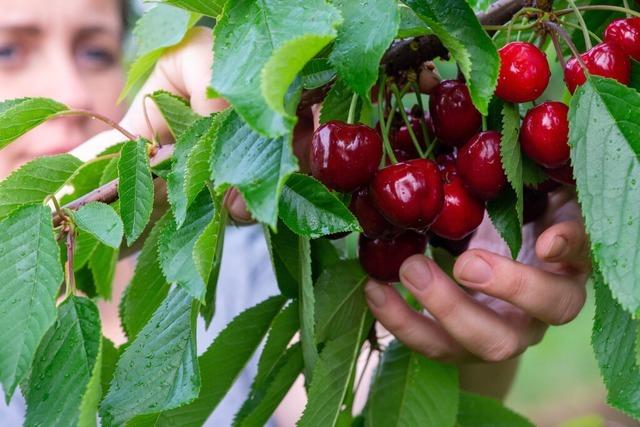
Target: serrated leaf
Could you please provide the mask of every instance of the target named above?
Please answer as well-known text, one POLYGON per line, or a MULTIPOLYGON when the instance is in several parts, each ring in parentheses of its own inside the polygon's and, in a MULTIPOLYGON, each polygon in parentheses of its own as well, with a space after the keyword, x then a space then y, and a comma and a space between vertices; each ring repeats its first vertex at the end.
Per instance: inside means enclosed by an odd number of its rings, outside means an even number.
POLYGON ((0 275, 2 282, 0 289, 0 341, 6 345, 0 345, 0 379, 8 402, 13 394, 18 383, 24 378, 32 363, 38 344, 56 318, 55 297, 63 279, 59 247, 55 240, 52 225, 51 212, 47 207, 40 205, 32 205, 17 209, 0 223, 0 275))
POLYGON ((370 427, 385 426, 383 427, 424 425, 435 426, 454 426, 458 409, 458 397, 459 391, 457 370, 453 366, 429 360, 416 353, 412 352, 397 341, 393 341, 385 351, 371 390, 367 408, 365 426, 370 427))
POLYGON ((7 100, 0 103, 0 150, 1 150, 16 139, 27 132, 50 118, 63 111, 68 110, 66 106, 53 100, 45 98, 22 98, 7 100))
POLYGON ((95 363, 80 406, 79 411, 78 427, 97 427, 98 411, 99 404, 103 394, 101 372, 102 374, 102 357, 104 340, 100 339, 98 355, 95 363))
POLYGON ((115 270, 119 254, 119 249, 110 247, 100 243, 96 247, 88 263, 90 269, 91 269, 93 280, 97 294, 107 300, 111 300, 113 279, 115 274, 115 270))
POLYGON ((292 298, 297 298, 299 294, 300 280, 300 255, 298 249, 298 240, 300 237, 291 231, 286 225, 279 223, 277 233, 265 226, 264 231, 267 245, 280 292, 285 296, 292 298))
POLYGON ((126 97, 136 89, 141 87, 144 82, 149 76, 153 70, 157 62, 162 56, 164 52, 164 49, 159 49, 143 55, 138 56, 130 66, 127 72, 127 77, 125 85, 118 98, 118 102, 122 102, 126 97))
POLYGON ((336 72, 329 62, 327 58, 312 58, 305 66, 301 73, 301 77, 303 88, 308 90, 318 88, 327 84, 336 76, 336 72))
POLYGON ((298 279, 300 284, 298 300, 300 320, 300 337, 305 365, 305 377, 307 381, 311 380, 314 369, 318 359, 317 343, 315 331, 315 298, 313 290, 312 270, 309 238, 298 237, 298 253, 299 269, 300 275, 298 279))
POLYGON ((261 136, 251 129, 235 112, 231 112, 222 122, 214 140, 214 146, 212 152, 212 178, 215 183, 216 191, 221 191, 231 186, 236 186, 243 196, 249 210, 257 221, 275 226, 277 218, 277 206, 284 184, 291 173, 297 170, 298 163, 293 153, 291 143, 291 135, 271 139, 261 136))
POLYGON ((31 203, 40 203, 49 195, 54 195, 83 163, 77 158, 68 154, 54 156, 42 157, 32 160, 13 172, 6 178, 0 182, 0 218, 4 217, 19 206, 31 203))
POLYGON ((73 265, 75 271, 82 269, 89 261, 99 243, 92 235, 86 232, 79 230, 77 233, 75 243, 73 265))
POLYGON ((397 36, 397 38, 403 38, 416 37, 431 34, 432 32, 428 25, 415 14, 412 9, 403 4, 398 4, 398 12, 400 20, 397 36))
POLYGON ((70 191, 64 191, 64 195, 59 200, 60 204, 64 205, 85 195, 100 186, 100 180, 104 170, 111 161, 115 161, 117 164, 117 159, 111 158, 96 158, 81 165, 68 179, 65 183, 65 186, 68 186, 70 191))
POLYGON ((460 393, 459 407, 457 419, 457 426, 462 427, 534 427, 534 425, 525 418, 507 408, 500 402, 494 399, 487 397, 464 392, 460 393))
POLYGON ((398 32, 400 17, 398 11, 398 4, 396 0, 369 0, 365 14, 361 2, 349 0, 338 0, 333 3, 340 11, 344 20, 338 31, 332 52, 329 58, 341 79, 361 97, 370 100, 370 90, 377 80, 381 59, 398 32))
POLYGON ((128 245, 131 246, 143 232, 150 218, 153 207, 154 193, 153 179, 151 173, 149 159, 146 148, 146 140, 141 139, 128 142, 123 146, 118 164, 119 178, 118 190, 120 203, 120 212, 128 245))
POLYGON ((213 146, 213 137, 218 128, 219 123, 224 116, 218 115, 214 123, 205 136, 199 139, 188 155, 185 174, 184 175, 184 189, 188 206, 190 205, 204 186, 208 184, 211 176, 211 157, 213 146))
POLYGON ((620 304, 615 301, 610 290, 605 284, 601 275, 596 270, 592 277, 594 282, 596 305, 592 336, 592 344, 607 390, 607 403, 635 418, 640 420, 640 371, 635 362, 635 338, 639 330, 638 323, 620 304))
POLYGON ((345 82, 340 79, 337 79, 329 91, 322 104, 320 115, 320 123, 325 123, 334 120, 343 121, 347 121, 353 90, 348 87, 345 82))
POLYGON ((100 179, 100 186, 104 185, 118 178, 118 169, 119 159, 114 158, 105 166, 100 179))
POLYGON ((112 207, 106 204, 99 202, 90 202, 71 214, 74 222, 78 228, 90 234, 104 244, 113 248, 119 248, 123 234, 123 225, 121 219, 112 207))
POLYGON ((467 83, 474 105, 483 115, 487 115, 489 102, 495 91, 499 69, 499 58, 496 47, 480 24, 476 16, 466 0, 405 0, 404 2, 429 26, 447 48, 458 65, 467 83))
POLYGON ((168 212, 156 223, 144 243, 138 257, 133 277, 127 288, 126 300, 124 300, 121 319, 125 330, 130 340, 134 339, 166 297, 169 290, 169 284, 165 279, 161 269, 158 253, 158 249, 160 233, 171 219, 168 212))
POLYGON ((213 215, 213 205, 208 191, 202 191, 187 212, 184 226, 178 230, 175 222, 171 217, 163 228, 160 235, 158 249, 160 264, 165 278, 171 283, 176 283, 195 298, 203 302, 206 291, 206 285, 199 273, 193 255, 193 250, 198 238, 211 220, 213 215))
POLYGON ((640 263, 636 255, 640 237, 640 159, 640 124, 637 119, 640 114, 640 94, 634 90, 621 85, 615 81, 593 76, 576 93, 572 100, 569 113, 571 157, 577 184, 578 197, 585 220, 585 225, 590 238, 593 257, 615 298, 628 312, 637 313, 640 308, 640 283, 637 279, 640 274, 640 263))
POLYGON ((102 397, 107 394, 116 366, 119 355, 119 351, 109 339, 103 336, 102 338, 101 357, 101 375, 100 373, 102 397))
POLYGON ((524 201, 523 190, 523 175, 522 158, 519 140, 520 122, 520 116, 516 104, 504 103, 502 113, 501 159, 503 168, 510 184, 516 195, 516 210, 521 228, 523 221, 523 205, 524 201))
POLYGON ((121 425, 135 416, 156 413, 184 405, 196 398, 200 389, 200 376, 197 358, 195 336, 195 321, 197 313, 197 305, 189 294, 177 286, 170 293, 135 339, 124 352, 118 361, 109 392, 101 403, 100 412, 104 426, 121 425))
POLYGON ((191 109, 187 100, 178 96, 163 90, 159 90, 149 95, 155 103, 168 125, 169 130, 175 139, 179 137, 201 117, 191 109))
POLYGON ((510 186, 504 189, 499 197, 487 203, 487 211, 494 226, 502 238, 507 244, 510 250, 513 259, 516 259, 522 246, 522 231, 517 210, 517 198, 516 194, 510 186))
POLYGON ((317 180, 309 176, 300 174, 293 174, 288 179, 283 189, 279 204, 279 211, 280 217, 289 228, 299 235, 311 238, 316 238, 326 235, 343 232, 360 231, 361 229, 357 220, 346 205, 317 180))
POLYGON ((25 426, 59 426, 86 425, 86 419, 93 406, 94 426, 99 393, 99 388, 96 396, 95 386, 100 387, 100 359, 101 329, 98 309, 94 302, 86 298, 72 296, 59 306, 55 326, 48 331, 38 348, 32 369, 26 398, 27 406, 25 426), (85 412, 84 422, 80 422, 81 412, 85 412), (83 403, 85 397, 94 401, 83 403))
POLYGON ((246 310, 230 322, 209 347, 198 359, 201 373, 202 383, 208 386, 201 389, 197 399, 185 406, 162 414, 154 422, 156 427, 165 426, 181 426, 202 425, 220 402, 230 388, 241 371, 257 348, 267 332, 273 319, 285 304, 286 298, 279 296, 270 298, 255 306, 246 310))
POLYGON ((181 8, 209 16, 214 18, 221 14, 226 0, 163 0, 167 3, 169 3, 181 8))
POLYGON ((534 187, 548 180, 549 179, 547 175, 541 167, 535 163, 530 159, 524 155, 522 155, 523 177, 523 184, 528 186, 532 186, 534 187))
POLYGON ((275 137, 290 134, 296 118, 286 113, 283 105, 284 97, 295 77, 305 64, 336 36, 334 26, 340 23, 340 15, 336 9, 322 0, 301 1, 273 0, 242 0, 228 3, 224 13, 214 28, 215 37, 213 74, 211 86, 217 94, 227 99, 247 123, 262 135, 275 137), (243 49, 236 48, 243 45, 243 49))

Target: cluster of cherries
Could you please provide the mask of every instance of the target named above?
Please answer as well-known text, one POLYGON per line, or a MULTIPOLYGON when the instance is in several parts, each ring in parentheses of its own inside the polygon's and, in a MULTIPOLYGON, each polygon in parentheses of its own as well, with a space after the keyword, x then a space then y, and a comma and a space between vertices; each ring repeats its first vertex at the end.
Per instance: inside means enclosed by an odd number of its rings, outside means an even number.
MULTIPOLYGON (((394 156, 400 162, 392 163, 387 156, 383 164, 383 139, 378 131, 365 125, 331 121, 320 126, 313 135, 310 153, 311 174, 332 190, 352 194, 349 207, 358 220, 363 230, 359 239, 359 256, 361 264, 372 278, 389 282, 398 281, 399 268, 408 256, 424 253, 429 239, 432 245, 442 246, 456 254, 466 249, 469 240, 484 218, 486 202, 499 196, 507 184, 500 153, 501 133, 494 131, 482 131, 482 115, 473 105, 466 83, 456 80, 447 80, 439 83, 430 95, 428 113, 415 106, 406 118, 413 131, 401 123, 390 124, 389 140, 394 156), (430 140, 437 141, 434 159, 420 158, 414 139, 424 124, 428 125, 430 140)), ((523 119, 520 135, 520 142, 523 153, 544 168, 551 179, 533 188, 525 188, 525 223, 537 219, 547 209, 547 194, 561 184, 574 184, 569 158, 567 106, 560 102, 544 102, 530 109, 523 119)), ((513 41, 499 51, 501 66, 495 95, 506 102, 523 103, 536 100, 547 87, 551 74, 546 56, 535 44, 513 41)), ((625 84, 630 80, 630 56, 640 61, 640 19, 627 19, 611 23, 606 33, 606 41, 582 55, 582 60, 590 73, 613 78, 625 84)), ((571 92, 586 81, 582 67, 575 59, 568 62, 565 71, 565 79, 571 92)), ((424 138, 415 138, 426 149, 424 138)))

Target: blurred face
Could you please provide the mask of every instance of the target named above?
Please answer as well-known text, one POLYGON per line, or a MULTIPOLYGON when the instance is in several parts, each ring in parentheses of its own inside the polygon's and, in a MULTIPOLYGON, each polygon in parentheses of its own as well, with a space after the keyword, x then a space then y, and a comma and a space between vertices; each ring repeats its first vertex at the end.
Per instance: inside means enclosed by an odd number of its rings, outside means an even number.
MULTIPOLYGON (((72 108, 90 110, 107 116, 118 121, 124 112, 122 106, 117 106, 116 102, 124 80, 121 64, 121 40, 123 31, 121 19, 121 2, 117 0, 0 0, 0 96, 0 100, 22 97, 48 97, 63 103, 72 108)), ((53 120, 33 130, 0 152, 0 177, 6 176, 13 169, 37 156, 67 152, 91 136, 106 128, 100 122, 80 117, 67 117, 53 120)))

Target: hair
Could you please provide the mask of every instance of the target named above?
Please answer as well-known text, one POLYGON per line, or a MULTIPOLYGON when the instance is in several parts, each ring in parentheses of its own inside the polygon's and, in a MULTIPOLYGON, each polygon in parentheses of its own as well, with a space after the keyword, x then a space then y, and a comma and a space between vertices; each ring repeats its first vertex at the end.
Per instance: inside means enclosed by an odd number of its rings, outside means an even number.
POLYGON ((123 33, 126 33, 130 28, 131 23, 135 20, 132 19, 133 12, 133 8, 130 0, 119 0, 121 12, 121 19, 123 26, 123 33))

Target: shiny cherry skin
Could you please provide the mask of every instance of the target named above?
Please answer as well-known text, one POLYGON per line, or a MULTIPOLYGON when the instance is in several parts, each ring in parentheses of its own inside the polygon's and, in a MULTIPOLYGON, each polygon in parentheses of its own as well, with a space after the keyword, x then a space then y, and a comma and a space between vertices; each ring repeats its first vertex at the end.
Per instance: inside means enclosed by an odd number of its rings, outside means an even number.
POLYGON ((636 18, 621 19, 613 21, 606 29, 604 37, 605 42, 616 45, 630 57, 637 61, 640 61, 640 18, 636 17, 636 18))
MULTIPOLYGON (((415 158, 419 156, 412 140, 407 126, 402 124, 394 133, 390 141, 392 148, 402 150, 408 153, 415 153, 415 158)), ((419 118, 410 116, 409 120, 412 126, 412 129, 422 149, 426 149, 426 141, 424 140, 421 126, 419 118)))
POLYGON ((331 121, 322 125, 314 132, 311 143, 310 156, 310 167, 312 175, 331 189, 342 192, 351 192, 368 183, 378 168, 382 157, 382 141, 380 135, 373 129, 367 126, 359 124, 348 124, 336 121, 331 121))
POLYGON ((441 154, 436 157, 436 161, 438 168, 440 172, 443 183, 451 182, 454 177, 458 175, 457 171, 456 162, 456 157, 454 153, 450 153, 446 154, 441 154))
POLYGON ((350 202, 349 208, 358 220, 363 230, 362 233, 368 237, 373 239, 381 237, 390 237, 398 233, 398 230, 382 216, 374 204, 369 191, 369 188, 365 186, 354 193, 350 202))
POLYGON ((511 42, 499 50, 500 62, 500 69, 497 87, 495 92, 496 96, 505 101, 515 103, 529 102, 538 98, 545 91, 551 76, 551 71, 545 54, 535 45, 525 42, 511 42))
POLYGON ((440 212, 444 203, 443 196, 443 187, 437 167, 433 161, 424 159, 417 159, 388 166, 378 171, 371 182, 371 193, 375 204, 382 215, 393 224, 399 227, 420 230, 424 230, 433 223, 440 212))
POLYGON ((485 207, 485 203, 479 200, 470 194, 459 177, 454 177, 451 181, 444 184, 444 205, 440 214, 436 220, 431 226, 430 231, 439 236, 451 240, 461 240, 476 230, 481 223, 484 217, 485 207))
POLYGON ((422 234, 411 231, 406 231, 398 235, 389 239, 379 238, 375 239, 371 239, 361 234, 359 240, 359 258, 362 266, 369 276, 377 280, 388 282, 399 282, 399 271, 402 264, 407 258, 413 255, 425 253, 427 243, 427 237, 422 234))
POLYGON ((459 150, 456 164, 459 175, 469 190, 477 197, 483 200, 489 200, 497 197, 506 185, 507 181, 502 165, 500 151, 501 133, 493 131, 479 133, 459 150))
POLYGON ((482 122, 482 116, 472 103, 468 88, 465 83, 455 80, 444 80, 434 90, 430 96, 429 107, 434 129, 435 135, 442 144, 453 146, 461 146, 481 128, 482 122))
POLYGON ((559 168, 551 169, 545 169, 548 176, 553 180, 561 184, 571 186, 575 186, 576 182, 573 174, 573 170, 571 165, 568 163, 559 168))
POLYGON ((568 161, 570 154, 570 149, 568 143, 569 132, 568 113, 568 107, 562 102, 545 102, 529 110, 523 121, 520 134, 520 144, 526 155, 539 164, 547 168, 555 168, 560 167, 568 161))
MULTIPOLYGON (((631 63, 627 55, 618 46, 608 43, 600 43, 580 56, 591 74, 614 79, 623 84, 628 85, 630 81, 631 71, 631 63)), ((586 80, 584 73, 578 61, 574 57, 567 62, 564 72, 565 81, 570 92, 574 93, 578 86, 582 85, 586 80)))
POLYGON ((527 224, 535 221, 542 217, 546 211, 548 206, 548 193, 531 189, 524 186, 523 209, 523 223, 527 224))

